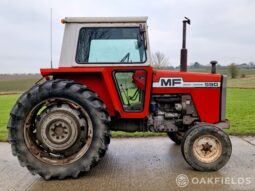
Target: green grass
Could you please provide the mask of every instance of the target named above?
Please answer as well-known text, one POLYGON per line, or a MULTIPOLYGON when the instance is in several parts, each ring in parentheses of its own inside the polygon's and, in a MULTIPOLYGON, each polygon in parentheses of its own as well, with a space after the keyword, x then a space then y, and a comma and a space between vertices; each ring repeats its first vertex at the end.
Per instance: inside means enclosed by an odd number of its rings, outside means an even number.
POLYGON ((149 137, 162 136, 166 136, 166 133, 161 133, 145 132, 134 132, 132 133, 131 131, 131 133, 119 131, 113 131, 112 133, 112 137, 117 138, 122 138, 126 137, 124 138, 131 137, 149 137))
POLYGON ((226 131, 229 133, 235 135, 246 135, 250 134, 255 135, 255 89, 235 89, 229 88, 227 92, 227 117, 230 121, 231 125, 231 128, 226 131))
MULTIPOLYGON (((229 133, 235 135, 251 135, 249 134, 255 135, 255 89, 235 89, 229 88, 227 91, 227 117, 230 121, 232 127, 226 131, 229 133)), ((9 116, 10 111, 12 107, 16 101, 19 95, 1 95, 0 98, 0 141, 7 141, 7 131, 6 127, 9 116)), ((151 132, 145 133, 126 133, 117 131, 119 132, 113 132, 113 137, 132 137, 137 136, 141 137, 165 135, 165 133, 149 133, 151 132)))
POLYGON ((6 141, 7 139, 7 130, 6 128, 9 116, 10 110, 11 112, 12 107, 16 101, 18 99, 19 95, 1 95, 0 98, 0 141, 6 141))

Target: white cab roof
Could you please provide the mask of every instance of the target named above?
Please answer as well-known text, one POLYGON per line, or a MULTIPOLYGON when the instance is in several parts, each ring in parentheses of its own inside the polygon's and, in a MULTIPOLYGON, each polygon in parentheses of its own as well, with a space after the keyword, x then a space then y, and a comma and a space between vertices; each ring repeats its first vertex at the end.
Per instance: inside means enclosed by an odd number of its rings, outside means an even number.
POLYGON ((63 23, 146 23, 148 17, 66 17, 60 21, 63 23))

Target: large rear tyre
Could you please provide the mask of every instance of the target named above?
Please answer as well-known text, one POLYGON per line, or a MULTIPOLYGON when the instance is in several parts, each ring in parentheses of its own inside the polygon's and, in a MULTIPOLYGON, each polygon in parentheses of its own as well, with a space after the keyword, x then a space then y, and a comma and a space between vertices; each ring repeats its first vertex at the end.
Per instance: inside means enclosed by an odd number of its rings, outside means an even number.
POLYGON ((33 174, 39 174, 45 179, 55 178, 58 179, 63 179, 67 177, 71 177, 76 178, 82 172, 89 171, 91 167, 95 166, 104 155, 110 142, 110 133, 109 126, 110 118, 103 103, 96 94, 83 85, 67 80, 61 80, 49 80, 40 85, 36 85, 22 95, 12 109, 8 125, 9 131, 9 142, 11 143, 13 155, 17 156, 21 166, 25 166, 33 174))
POLYGON ((188 130, 183 139, 181 147, 182 153, 184 158, 189 165, 196 170, 201 171, 216 171, 222 168, 228 161, 231 155, 232 151, 232 147, 231 142, 228 135, 224 131, 217 127, 209 124, 205 124, 203 125, 199 125, 195 126, 188 130))

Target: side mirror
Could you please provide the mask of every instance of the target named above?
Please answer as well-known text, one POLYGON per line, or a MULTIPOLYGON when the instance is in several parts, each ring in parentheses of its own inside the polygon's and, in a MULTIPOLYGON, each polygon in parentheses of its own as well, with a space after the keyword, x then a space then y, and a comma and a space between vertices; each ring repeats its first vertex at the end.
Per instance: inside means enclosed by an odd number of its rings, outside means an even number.
POLYGON ((133 76, 133 81, 138 88, 142 90, 145 90, 146 80, 146 71, 142 70, 136 70, 133 76))

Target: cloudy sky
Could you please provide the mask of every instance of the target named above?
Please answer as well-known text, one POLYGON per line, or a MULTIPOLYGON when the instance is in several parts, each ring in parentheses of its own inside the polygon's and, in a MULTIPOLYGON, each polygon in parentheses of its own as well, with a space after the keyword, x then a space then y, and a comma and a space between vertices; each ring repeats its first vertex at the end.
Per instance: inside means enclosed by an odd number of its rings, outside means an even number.
POLYGON ((53 61, 54 67, 58 66, 64 26, 60 23, 60 19, 69 16, 149 16, 148 20, 150 41, 152 51, 161 51, 169 58, 171 65, 175 66, 179 64, 179 52, 181 45, 182 20, 185 15, 192 20, 192 25, 188 27, 189 64, 197 61, 203 64, 208 64, 210 60, 218 60, 221 64, 225 65, 232 62, 239 63, 255 61, 255 0, 216 0, 212 1, 198 0, 131 0, 124 1, 118 0, 43 0, 0 0, 0 21, 1 25, 0 34, 0 73, 37 73, 41 67, 49 67, 50 59, 50 8, 53 8, 53 61))

